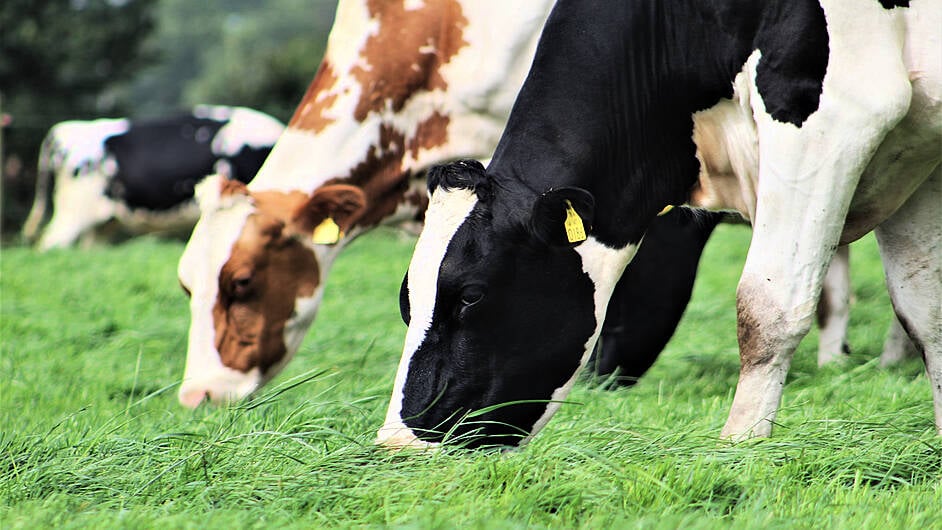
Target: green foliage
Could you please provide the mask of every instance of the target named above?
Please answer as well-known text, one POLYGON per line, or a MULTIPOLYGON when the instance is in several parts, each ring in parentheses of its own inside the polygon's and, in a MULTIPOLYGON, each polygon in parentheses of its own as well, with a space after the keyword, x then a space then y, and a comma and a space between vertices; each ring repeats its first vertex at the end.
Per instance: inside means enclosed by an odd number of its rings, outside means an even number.
POLYGON ((397 291, 415 241, 380 229, 355 242, 336 262, 319 316, 295 361, 255 401, 227 407, 186 411, 176 404, 175 389, 183 370, 188 320, 187 303, 174 278, 180 243, 141 239, 118 247, 38 253, 26 248, 4 248, 0 265, 0 374, 0 525, 4 528, 479 528, 863 528, 937 528, 942 495, 942 441, 934 434, 931 395, 919 361, 883 371, 875 362, 891 316, 873 237, 852 246, 854 295, 850 339, 854 354, 843 365, 817 369, 815 334, 804 341, 796 355, 774 437, 732 445, 718 441, 738 372, 735 336, 734 290, 750 235, 746 228, 723 226, 707 247, 691 306, 663 356, 635 388, 609 391, 596 381, 583 379, 550 424, 522 451, 385 452, 372 446, 375 429, 382 421, 405 331, 398 316, 397 291))
POLYGON ((159 28, 149 45, 161 51, 163 59, 159 64, 145 72, 136 82, 134 93, 139 114, 159 114, 169 108, 205 103, 243 105, 269 113, 286 122, 290 117, 317 69, 326 45, 326 37, 332 22, 335 2, 328 0, 272 0, 263 3, 240 0, 208 0, 200 2, 185 0, 162 0, 159 7, 159 28))
POLYGON ((0 161, 3 174, 3 230, 8 233, 18 229, 32 201, 35 162, 41 140, 52 125, 63 120, 105 117, 157 117, 202 103, 240 105, 256 108, 287 122, 314 75, 324 51, 336 4, 334 0, 103 0, 10 0, 0 3, 0 111, 13 115, 12 126, 3 130, 3 149, 7 164, 0 161))
POLYGON ((154 28, 154 7, 157 0, 129 0, 118 2, 109 0, 4 0, 0 4, 0 92, 2 96, 2 112, 12 115, 12 125, 3 129, 3 164, 0 168, 3 174, 3 226, 5 230, 15 227, 25 215, 31 198, 34 166, 42 139, 51 125, 64 120, 126 115, 130 102, 123 97, 122 87, 142 68, 156 58, 143 50, 143 41, 154 28))
POLYGON ((105 0, 66 1, 62 0, 9 0, 0 5, 0 27, 4 27, 0 47, 0 86, 4 87, 7 110, 16 118, 20 114, 43 122, 35 125, 44 128, 61 119, 94 117, 118 111, 119 102, 102 97, 105 88, 128 80, 153 57, 141 52, 142 41, 154 28, 153 10, 156 0, 131 0, 120 2, 105 0))

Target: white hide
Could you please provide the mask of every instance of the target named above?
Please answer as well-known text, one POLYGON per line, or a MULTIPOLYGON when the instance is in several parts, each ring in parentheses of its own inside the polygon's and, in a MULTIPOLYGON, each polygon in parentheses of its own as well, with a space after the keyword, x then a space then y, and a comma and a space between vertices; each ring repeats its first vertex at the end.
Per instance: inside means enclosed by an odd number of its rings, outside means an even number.
MULTIPOLYGON (((218 156, 235 156, 246 146, 257 149, 274 145, 284 131, 284 125, 273 117, 255 110, 242 107, 211 107, 214 111, 209 114, 225 115, 228 121, 223 127, 219 129, 212 141, 211 150, 218 156)), ((206 106, 198 106, 193 114, 199 116, 200 111, 206 111, 206 106)))
POLYGON ((506 3, 496 0, 478 0, 462 2, 463 14, 468 22, 462 37, 468 43, 439 71, 448 86, 447 91, 417 91, 397 113, 390 109, 369 114, 362 124, 353 120, 353 110, 361 98, 361 88, 349 73, 357 66, 370 70, 358 53, 369 36, 379 31, 378 22, 370 19, 363 0, 340 1, 324 61, 330 65, 339 81, 327 94, 336 96, 333 105, 323 113, 334 120, 318 133, 288 128, 278 142, 256 178, 249 185, 252 190, 311 191, 330 179, 347 176, 351 168, 364 161, 370 147, 379 144, 379 125, 390 125, 407 138, 414 136, 416 127, 437 112, 449 117, 449 140, 445 145, 419 151, 416 157, 406 156, 402 169, 417 172, 431 165, 459 158, 487 158, 491 155, 505 125, 517 93, 529 69, 542 26, 553 4, 551 0, 506 3))
POLYGON ((59 205, 41 236, 40 246, 42 250, 70 245, 88 228, 108 219, 113 213, 114 203, 103 196, 110 168, 103 166, 105 160, 104 143, 108 137, 126 132, 131 124, 125 119, 100 119, 92 121, 72 121, 62 122, 52 127, 44 140, 40 154, 34 203, 23 228, 23 234, 28 239, 35 238, 49 205, 48 191, 51 179, 55 179, 53 205, 59 205))

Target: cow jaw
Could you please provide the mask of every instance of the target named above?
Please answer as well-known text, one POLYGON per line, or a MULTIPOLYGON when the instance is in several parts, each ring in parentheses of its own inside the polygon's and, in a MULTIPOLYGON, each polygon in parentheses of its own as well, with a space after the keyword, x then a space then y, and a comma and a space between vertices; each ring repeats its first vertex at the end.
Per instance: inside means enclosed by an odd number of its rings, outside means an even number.
POLYGON ((639 245, 628 245, 620 249, 614 249, 598 242, 594 237, 590 237, 576 248, 582 259, 583 270, 590 278, 594 284, 594 296, 596 327, 595 331, 585 344, 578 368, 566 383, 554 391, 544 413, 536 422, 527 436, 521 440, 521 446, 529 442, 547 423, 558 410, 574 385, 578 375, 585 366, 594 349, 604 322, 609 300, 615 287, 625 268, 637 251, 639 245))

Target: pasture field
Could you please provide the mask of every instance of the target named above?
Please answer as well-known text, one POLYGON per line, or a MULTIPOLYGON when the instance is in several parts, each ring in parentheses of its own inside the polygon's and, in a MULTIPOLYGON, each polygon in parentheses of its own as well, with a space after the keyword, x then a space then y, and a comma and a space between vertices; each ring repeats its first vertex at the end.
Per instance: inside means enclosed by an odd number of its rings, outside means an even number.
POLYGON ((251 403, 188 411, 177 405, 175 394, 184 363, 189 309, 174 274, 182 243, 141 239, 108 249, 55 251, 42 255, 23 247, 5 247, 0 254, 0 334, 0 526, 4 528, 413 528, 417 529, 616 528, 840 528, 919 529, 942 528, 942 441, 933 434, 931 394, 919 360, 880 370, 877 359, 891 315, 873 236, 852 246, 854 305, 849 339, 854 352, 844 365, 817 369, 815 332, 804 341, 796 355, 773 438, 730 445, 717 439, 730 405, 738 371, 733 294, 750 234, 746 228, 723 226, 707 247, 693 301, 681 326, 659 362, 635 388, 610 391, 586 376, 544 431, 526 449, 509 452, 448 450, 389 454, 371 445, 383 417, 406 327, 398 317, 397 293, 414 241, 389 230, 378 230, 354 243, 336 263, 319 317, 294 363, 251 403))

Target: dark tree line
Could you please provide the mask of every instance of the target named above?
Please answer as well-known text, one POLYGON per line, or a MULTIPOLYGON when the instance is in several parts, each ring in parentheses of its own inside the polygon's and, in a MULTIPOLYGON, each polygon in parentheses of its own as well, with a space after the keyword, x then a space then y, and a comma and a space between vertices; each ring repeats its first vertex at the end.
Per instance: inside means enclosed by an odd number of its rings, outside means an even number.
POLYGON ((11 119, 2 131, 2 231, 16 231, 31 205, 36 159, 42 138, 51 126, 63 120, 105 117, 156 117, 200 103, 242 105, 256 108, 287 121, 319 64, 333 17, 335 0, 5 0, 0 3, 0 111, 11 119))

